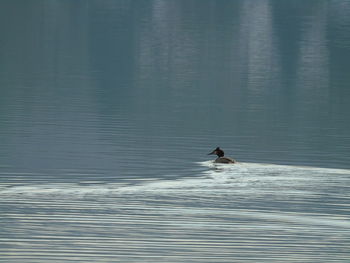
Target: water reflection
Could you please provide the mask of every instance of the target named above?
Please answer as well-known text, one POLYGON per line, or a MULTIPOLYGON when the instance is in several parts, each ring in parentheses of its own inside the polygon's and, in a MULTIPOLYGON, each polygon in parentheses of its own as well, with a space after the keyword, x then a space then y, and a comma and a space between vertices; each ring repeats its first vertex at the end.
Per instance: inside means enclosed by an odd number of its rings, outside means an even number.
POLYGON ((208 1, 204 0, 134 1, 3 0, 0 4, 1 59, 0 68, 0 202, 2 233, 0 252, 6 262, 30 261, 45 262, 51 260, 88 262, 105 260, 142 261, 147 257, 154 262, 233 262, 255 262, 259 259, 271 262, 294 262, 298 260, 317 262, 343 261, 348 258, 349 171, 345 170, 274 165, 279 163, 323 167, 349 168, 350 159, 349 112, 349 55, 350 49, 349 18, 350 4, 339 1, 276 1, 270 0, 208 1), (223 147, 228 155, 238 160, 239 165, 213 168, 206 153, 217 146, 223 147), (265 162, 273 165, 249 163, 245 161, 265 162))
MULTIPOLYGON (((222 165, 220 170, 208 170, 199 177, 162 180, 144 180, 134 184, 86 182, 85 184, 59 183, 14 186, 0 191, 3 206, 7 208, 1 220, 7 225, 6 239, 0 242, 0 247, 4 259, 12 260, 29 259, 39 255, 43 263, 52 257, 62 261, 97 262, 106 258, 122 259, 127 262, 139 261, 146 257, 156 262, 181 262, 189 260, 195 262, 231 262, 233 257, 239 262, 256 262, 256 258, 273 262, 302 260, 326 262, 333 259, 341 261, 347 258, 348 254, 345 248, 349 231, 347 186, 349 181, 349 170, 296 167, 247 163, 242 163, 232 166, 222 165), (16 209, 12 204, 19 204, 21 209, 16 209), (1 247, 9 243, 10 247, 1 247)), ((197 164, 209 168, 213 165, 210 161, 197 164)))

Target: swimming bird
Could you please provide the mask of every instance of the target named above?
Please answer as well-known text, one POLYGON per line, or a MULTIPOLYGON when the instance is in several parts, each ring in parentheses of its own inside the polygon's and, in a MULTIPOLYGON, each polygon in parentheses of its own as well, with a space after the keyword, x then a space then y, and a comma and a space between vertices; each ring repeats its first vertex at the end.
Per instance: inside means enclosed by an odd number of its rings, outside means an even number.
POLYGON ((232 164, 236 162, 236 161, 230 158, 226 157, 224 157, 224 151, 218 147, 210 153, 207 155, 212 155, 214 154, 218 156, 216 160, 213 162, 218 163, 232 163, 232 164))

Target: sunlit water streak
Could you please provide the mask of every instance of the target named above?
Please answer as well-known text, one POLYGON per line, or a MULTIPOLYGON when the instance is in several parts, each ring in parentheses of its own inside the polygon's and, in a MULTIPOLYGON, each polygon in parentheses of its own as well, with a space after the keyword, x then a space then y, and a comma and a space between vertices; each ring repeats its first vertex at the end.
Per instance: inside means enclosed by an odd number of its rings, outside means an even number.
POLYGON ((350 219, 349 170, 286 166, 269 164, 239 163, 235 165, 217 165, 210 161, 197 164, 205 169, 203 173, 192 177, 180 177, 171 179, 151 178, 144 180, 123 181, 101 180, 73 183, 42 183, 2 184, 0 192, 2 211, 1 223, 4 227, 1 236, 1 262, 45 262, 52 260, 86 262, 126 262, 130 261, 155 262, 254 262, 296 262, 301 259, 305 262, 344 262, 349 256, 350 219))

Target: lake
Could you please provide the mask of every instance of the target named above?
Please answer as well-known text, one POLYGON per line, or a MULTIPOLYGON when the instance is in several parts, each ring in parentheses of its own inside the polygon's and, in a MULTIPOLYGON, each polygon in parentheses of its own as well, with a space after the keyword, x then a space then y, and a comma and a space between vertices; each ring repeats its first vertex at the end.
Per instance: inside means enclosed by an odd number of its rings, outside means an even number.
POLYGON ((348 262, 350 255, 350 73, 350 2, 337 0, 293 0, 147 0, 143 1, 121 0, 3 0, 0 4, 0 215, 0 262, 322 262, 348 262), (208 153, 219 146, 226 154, 239 162, 233 165, 216 164, 208 153))

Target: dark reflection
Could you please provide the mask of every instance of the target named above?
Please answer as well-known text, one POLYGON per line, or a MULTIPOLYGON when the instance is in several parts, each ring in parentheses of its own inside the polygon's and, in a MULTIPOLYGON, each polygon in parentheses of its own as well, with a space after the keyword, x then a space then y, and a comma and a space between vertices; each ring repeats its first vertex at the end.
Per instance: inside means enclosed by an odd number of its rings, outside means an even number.
POLYGON ((1 162, 6 165, 35 171, 42 168, 59 169, 90 169, 120 176, 182 175, 193 172, 194 162, 206 160, 206 150, 214 145, 221 145, 235 156, 238 161, 250 161, 348 168, 350 140, 348 134, 349 91, 348 57, 350 46, 349 21, 346 10, 350 10, 349 4, 325 1, 262 1, 1 1, 0 28, 2 33, 0 74, 2 95, 0 99, 1 121, 1 162))

